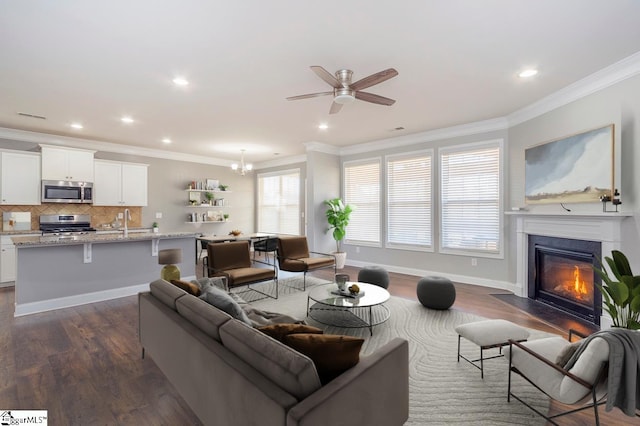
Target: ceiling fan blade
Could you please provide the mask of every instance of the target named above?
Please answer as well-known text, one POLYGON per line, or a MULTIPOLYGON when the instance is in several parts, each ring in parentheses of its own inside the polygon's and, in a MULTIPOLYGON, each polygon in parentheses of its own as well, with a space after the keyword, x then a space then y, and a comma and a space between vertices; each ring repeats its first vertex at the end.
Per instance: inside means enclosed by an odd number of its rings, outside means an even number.
POLYGON ((357 91, 355 94, 356 99, 372 103, 389 106, 393 105, 395 102, 395 100, 378 95, 366 92, 361 92, 357 91))
POLYGON ((398 75, 398 72, 393 68, 389 68, 359 80, 356 82, 350 85, 350 88, 354 90, 361 90, 380 83, 385 81, 398 75))
POLYGON ((323 80, 333 87, 336 88, 341 88, 342 84, 330 73, 320 66, 311 66, 310 68, 323 80))
POLYGON ((310 98, 328 95, 333 95, 332 91, 328 92, 325 92, 309 94, 294 96, 285 98, 288 100, 297 100, 310 98))
POLYGON ((338 113, 341 109, 343 105, 335 102, 333 102, 330 109, 329 114, 334 114, 338 113))

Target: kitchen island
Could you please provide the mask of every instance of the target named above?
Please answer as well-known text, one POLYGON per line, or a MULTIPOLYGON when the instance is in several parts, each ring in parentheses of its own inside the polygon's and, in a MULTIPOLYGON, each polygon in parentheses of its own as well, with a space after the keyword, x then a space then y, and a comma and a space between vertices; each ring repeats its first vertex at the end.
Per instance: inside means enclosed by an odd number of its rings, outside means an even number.
POLYGON ((162 265, 158 264, 158 250, 174 248, 182 249, 183 259, 179 266, 182 279, 195 279, 195 255, 193 249, 197 234, 184 232, 168 233, 132 232, 125 236, 121 233, 99 234, 88 234, 73 236, 16 236, 12 238, 16 248, 15 315, 19 316, 133 295, 148 290, 150 282, 159 278, 162 265))

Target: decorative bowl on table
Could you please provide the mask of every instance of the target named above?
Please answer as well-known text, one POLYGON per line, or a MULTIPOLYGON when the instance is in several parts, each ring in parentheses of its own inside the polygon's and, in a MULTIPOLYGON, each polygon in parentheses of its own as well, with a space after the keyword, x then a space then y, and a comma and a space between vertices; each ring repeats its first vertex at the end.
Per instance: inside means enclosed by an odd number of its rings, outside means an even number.
POLYGON ((233 230, 229 232, 229 235, 236 236, 236 237, 242 234, 242 231, 238 230, 233 230))

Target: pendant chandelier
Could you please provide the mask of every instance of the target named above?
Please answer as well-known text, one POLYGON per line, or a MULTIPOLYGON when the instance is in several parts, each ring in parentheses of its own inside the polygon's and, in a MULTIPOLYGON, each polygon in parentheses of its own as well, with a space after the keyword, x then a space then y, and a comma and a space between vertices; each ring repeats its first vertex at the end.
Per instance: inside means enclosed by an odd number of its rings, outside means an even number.
POLYGON ((243 148, 241 151, 241 159, 239 164, 234 162, 231 166, 232 170, 238 173, 243 176, 247 173, 251 172, 253 168, 252 164, 246 164, 244 160, 244 154, 245 150, 243 148))

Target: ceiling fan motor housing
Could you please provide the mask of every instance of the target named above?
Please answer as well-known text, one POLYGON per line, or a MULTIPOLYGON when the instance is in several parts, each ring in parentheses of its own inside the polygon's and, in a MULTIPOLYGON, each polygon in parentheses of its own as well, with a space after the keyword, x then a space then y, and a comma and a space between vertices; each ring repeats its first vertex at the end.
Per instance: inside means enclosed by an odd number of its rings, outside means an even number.
POLYGON ((345 104, 353 102, 355 99, 355 91, 351 89, 347 88, 342 88, 338 89, 334 89, 334 102, 341 104, 345 104))

